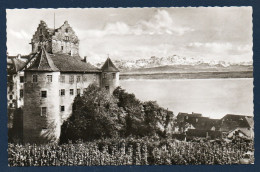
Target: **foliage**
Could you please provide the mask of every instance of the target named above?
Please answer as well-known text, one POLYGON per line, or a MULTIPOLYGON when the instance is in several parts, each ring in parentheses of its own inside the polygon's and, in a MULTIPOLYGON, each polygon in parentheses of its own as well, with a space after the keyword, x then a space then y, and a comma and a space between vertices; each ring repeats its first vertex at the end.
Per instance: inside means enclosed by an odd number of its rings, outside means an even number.
POLYGON ((98 87, 94 85, 90 85, 84 92, 83 96, 77 96, 74 101, 73 106, 73 113, 71 117, 62 125, 60 141, 63 142, 68 142, 69 139, 73 141, 81 139, 85 141, 102 138, 107 138, 116 137, 121 132, 125 122, 124 112, 117 105, 117 101, 114 97, 109 95, 107 91, 98 87))
POLYGON ((161 107, 154 101, 141 102, 141 101, 136 98, 134 94, 130 94, 120 87, 118 87, 114 90, 113 95, 119 100, 118 102, 118 106, 123 108, 126 112, 127 113, 126 120, 126 136, 133 135, 142 136, 140 137, 147 136, 151 136, 156 135, 165 136, 171 132, 173 121, 173 112, 167 110, 161 107))
MULTIPOLYGON (((241 141, 238 143, 227 142, 223 141, 217 142, 206 141, 202 142, 186 142, 168 138, 166 139, 161 139, 157 137, 145 137, 141 139, 137 139, 130 137, 123 139, 116 138, 108 139, 102 139, 83 143, 81 142, 73 144, 64 144, 60 145, 56 144, 36 145, 20 145, 8 144, 8 158, 9 166, 73 166, 113 165, 184 165, 191 164, 189 165, 208 164, 239 164, 241 159, 245 153, 254 151, 254 141, 247 142, 241 141)), ((252 164, 254 160, 254 157, 252 157, 252 164)))
POLYGON ((68 120, 63 123, 61 130, 60 143, 67 143, 70 139, 74 142, 77 140, 89 141, 97 139, 116 137, 120 137, 122 138, 130 136, 137 137, 153 136, 157 135, 161 137, 169 136, 172 130, 173 117, 173 113, 167 110, 162 108, 155 102, 150 101, 146 102, 142 102, 136 98, 134 94, 130 94, 120 87, 117 87, 111 96, 105 89, 100 88, 95 85, 90 85, 85 91, 83 95, 75 98, 73 105, 73 114, 68 120))

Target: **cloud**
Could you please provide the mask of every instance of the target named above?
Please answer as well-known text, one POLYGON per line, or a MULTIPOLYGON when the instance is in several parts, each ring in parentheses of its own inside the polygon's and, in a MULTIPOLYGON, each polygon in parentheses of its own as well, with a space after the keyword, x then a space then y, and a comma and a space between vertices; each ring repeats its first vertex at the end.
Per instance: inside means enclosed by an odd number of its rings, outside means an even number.
POLYGON ((194 29, 188 27, 182 26, 178 26, 178 23, 175 23, 173 19, 170 15, 166 10, 159 10, 148 20, 141 20, 137 21, 135 25, 130 25, 125 22, 119 22, 107 23, 102 29, 90 30, 79 30, 75 29, 76 32, 81 36, 85 38, 94 37, 103 37, 107 35, 164 35, 162 34, 170 35, 174 34, 178 35, 182 35, 188 32, 194 31, 194 29))
POLYGON ((163 10, 158 10, 156 14, 148 21, 142 21, 139 23, 138 28, 142 28, 143 33, 154 34, 171 34, 175 33, 179 35, 183 35, 186 32, 193 31, 193 29, 188 27, 178 26, 178 23, 175 23, 173 19, 167 11, 163 10))
POLYGON ((10 32, 10 34, 19 39, 31 39, 31 35, 30 35, 23 30, 22 30, 18 32, 11 29, 10 32))
POLYGON ((204 48, 209 49, 215 52, 231 51, 242 52, 248 52, 252 51, 252 46, 248 44, 242 45, 235 45, 229 42, 224 43, 210 42, 203 43, 199 42, 193 42, 188 44, 188 47, 195 48, 204 48))

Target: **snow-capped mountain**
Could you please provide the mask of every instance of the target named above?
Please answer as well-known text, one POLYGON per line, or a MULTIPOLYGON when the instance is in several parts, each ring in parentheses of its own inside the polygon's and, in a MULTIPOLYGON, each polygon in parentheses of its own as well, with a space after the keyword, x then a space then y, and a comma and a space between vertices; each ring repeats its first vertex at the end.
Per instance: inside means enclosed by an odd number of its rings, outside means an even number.
MULTIPOLYGON (((114 64, 120 69, 125 70, 131 69, 148 68, 158 67, 165 66, 179 66, 183 65, 198 66, 200 65, 212 67, 227 67, 233 65, 252 65, 252 61, 235 63, 236 62, 232 62, 213 60, 206 60, 201 58, 185 57, 174 55, 172 56, 166 57, 158 57, 152 56, 152 57, 148 59, 128 60, 114 60, 114 64)), ((103 64, 97 64, 97 66, 101 66, 103 64)))

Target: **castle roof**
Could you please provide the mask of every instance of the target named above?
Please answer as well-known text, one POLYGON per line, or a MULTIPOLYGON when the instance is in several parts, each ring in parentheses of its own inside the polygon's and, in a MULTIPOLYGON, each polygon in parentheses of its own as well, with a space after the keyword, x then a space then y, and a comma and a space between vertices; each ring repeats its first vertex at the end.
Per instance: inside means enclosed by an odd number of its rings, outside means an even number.
POLYGON ((33 58, 32 57, 28 63, 32 62, 32 65, 26 69, 24 70, 31 71, 46 71, 54 72, 52 71, 69 72, 102 72, 98 68, 94 66, 89 63, 83 62, 81 58, 78 56, 72 56, 64 54, 51 54, 47 53, 47 52, 43 46, 42 49, 39 54, 38 52, 33 58))
POLYGON ((54 63, 61 72, 102 72, 98 68, 94 66, 89 63, 83 62, 80 56, 72 56, 64 54, 50 54, 50 56, 54 63))
POLYGON ((39 54, 38 54, 34 57, 35 59, 32 65, 28 68, 25 70, 32 71, 59 71, 59 70, 56 66, 53 61, 50 57, 48 53, 46 51, 44 47, 42 47, 42 48, 39 54))
POLYGON ((17 58, 15 57, 17 56, 8 56, 7 61, 7 65, 10 66, 8 72, 9 73, 16 73, 22 69, 25 64, 25 62, 17 58))
POLYGON ((107 72, 119 72, 119 71, 113 63, 110 58, 107 58, 106 62, 104 64, 101 69, 102 71, 107 72))

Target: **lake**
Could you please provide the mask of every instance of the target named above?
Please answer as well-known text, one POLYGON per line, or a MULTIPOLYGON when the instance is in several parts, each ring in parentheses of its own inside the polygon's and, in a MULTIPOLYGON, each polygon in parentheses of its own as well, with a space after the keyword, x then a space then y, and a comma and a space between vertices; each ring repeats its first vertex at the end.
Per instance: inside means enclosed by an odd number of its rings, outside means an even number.
POLYGON ((147 101, 149 100, 156 101, 159 105, 172 111, 173 111, 176 116, 180 112, 185 112, 190 113, 194 112, 198 113, 202 113, 203 116, 207 116, 213 118, 220 118, 227 114, 249 115, 253 117, 253 78, 242 78, 238 79, 150 79, 152 80, 144 79, 136 79, 120 80, 120 84, 127 92, 135 94, 137 98, 143 101, 147 101))

